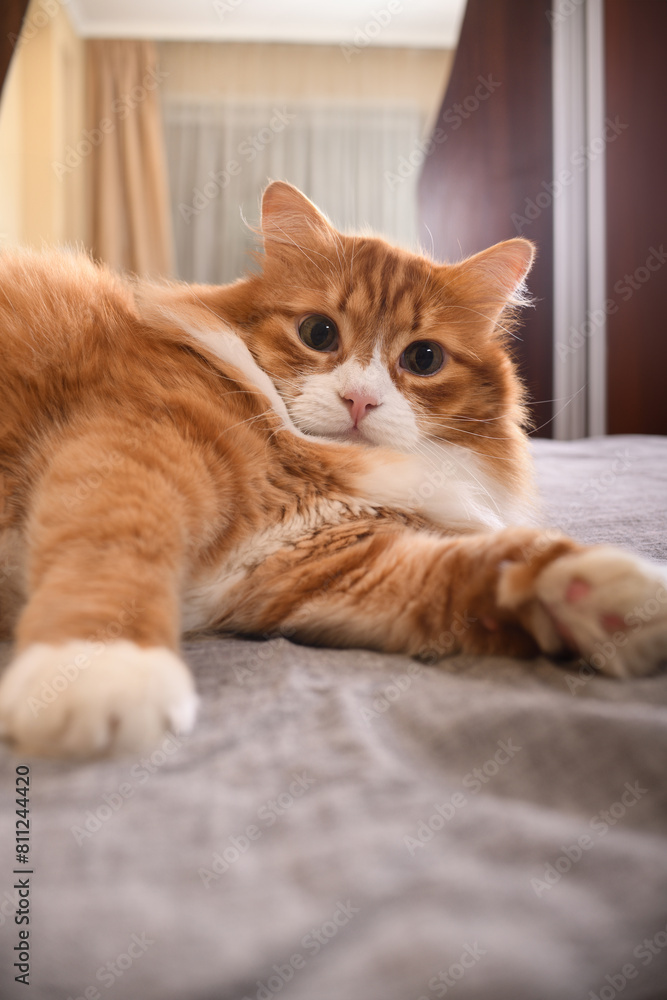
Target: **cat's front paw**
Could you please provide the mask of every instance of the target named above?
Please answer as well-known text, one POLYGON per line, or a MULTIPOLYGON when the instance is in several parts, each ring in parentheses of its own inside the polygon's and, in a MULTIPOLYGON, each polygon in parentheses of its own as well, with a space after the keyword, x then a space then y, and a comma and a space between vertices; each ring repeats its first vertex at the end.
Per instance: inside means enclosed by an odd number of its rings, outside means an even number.
POLYGON ((653 672, 661 661, 667 661, 667 571, 636 556, 611 547, 599 546, 562 556, 547 565, 535 579, 535 595, 551 617, 558 631, 568 645, 603 673, 618 677, 640 676, 653 672))
POLYGON ((184 663, 172 652, 162 647, 143 648, 124 640, 100 643, 75 640, 59 646, 36 644, 25 649, 10 665, 0 680, 0 735, 22 754, 63 757, 82 757, 119 752, 137 751, 154 746, 167 730, 182 734, 190 730, 196 717, 197 700, 191 675, 184 663))

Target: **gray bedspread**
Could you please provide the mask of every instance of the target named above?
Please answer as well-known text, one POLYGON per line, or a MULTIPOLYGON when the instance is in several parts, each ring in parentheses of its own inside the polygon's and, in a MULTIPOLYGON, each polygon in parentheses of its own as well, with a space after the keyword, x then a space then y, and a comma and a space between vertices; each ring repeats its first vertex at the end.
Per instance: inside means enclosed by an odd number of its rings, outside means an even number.
MULTIPOLYGON (((449 995, 459 1000, 658 1000, 667 996, 667 674, 626 684, 598 677, 576 663, 569 671, 550 662, 458 657, 435 666, 419 666, 405 657, 221 638, 186 645, 203 700, 200 724, 189 739, 170 738, 153 756, 77 766, 30 760, 31 875, 14 876, 14 757, 0 749, 2 780, 0 842, 0 997, 150 1000, 425 1000, 449 995), (14 982, 16 880, 30 880, 30 986, 14 982)), ((535 454, 550 521, 585 541, 612 542, 667 561, 667 438, 617 437, 569 443, 535 442, 535 454)))

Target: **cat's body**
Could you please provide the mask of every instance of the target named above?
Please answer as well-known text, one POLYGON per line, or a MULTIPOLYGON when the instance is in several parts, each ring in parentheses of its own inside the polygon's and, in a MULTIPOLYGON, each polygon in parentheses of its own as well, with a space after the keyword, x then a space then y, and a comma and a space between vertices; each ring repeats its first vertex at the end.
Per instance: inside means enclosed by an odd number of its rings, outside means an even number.
MULTIPOLYGON (((533 503, 521 388, 504 345, 503 329, 533 256, 526 241, 512 240, 458 265, 439 266, 370 237, 342 237, 294 188, 274 183, 264 195, 264 273, 223 288, 128 284, 77 255, 6 254, 0 261, 0 625, 16 634, 17 657, 0 685, 0 726, 23 751, 83 754, 151 742, 165 726, 187 728, 196 707, 191 679, 176 653, 182 631, 217 629, 436 656, 460 649, 525 655, 587 648, 662 582, 655 569, 613 550, 585 549, 568 539, 525 526, 533 503), (454 641, 450 625, 463 621, 454 641)), ((667 628, 663 620, 642 631, 643 645, 629 656, 626 644, 609 658, 608 673, 645 672, 666 652, 667 628)))

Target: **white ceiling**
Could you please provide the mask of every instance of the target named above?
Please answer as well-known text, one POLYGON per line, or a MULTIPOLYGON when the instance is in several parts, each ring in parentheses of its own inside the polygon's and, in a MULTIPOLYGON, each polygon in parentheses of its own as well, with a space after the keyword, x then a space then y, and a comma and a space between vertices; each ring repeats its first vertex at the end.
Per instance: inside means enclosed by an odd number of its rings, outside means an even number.
POLYGON ((139 37, 163 40, 257 41, 358 45, 360 51, 366 45, 448 48, 456 46, 466 0, 68 0, 67 7, 76 31, 83 37, 139 37))

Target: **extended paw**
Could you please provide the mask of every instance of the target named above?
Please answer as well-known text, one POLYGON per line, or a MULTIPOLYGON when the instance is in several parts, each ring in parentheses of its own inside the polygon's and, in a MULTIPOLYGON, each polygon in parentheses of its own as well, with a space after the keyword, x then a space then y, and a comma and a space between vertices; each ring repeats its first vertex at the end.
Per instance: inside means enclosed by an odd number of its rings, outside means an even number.
POLYGON ((610 547, 599 546, 562 556, 546 566, 535 579, 535 595, 553 622, 556 629, 567 645, 603 673, 619 677, 642 675, 652 672, 662 660, 667 660, 667 574, 665 570, 638 557, 610 547))
POLYGON ((0 681, 0 735, 22 753, 49 756, 80 757, 115 752, 135 751, 155 745, 166 730, 182 733, 188 731, 194 723, 197 704, 192 677, 183 662, 168 649, 159 647, 143 648, 124 640, 102 643, 75 640, 60 646, 36 644, 25 649, 11 664, 0 681))

